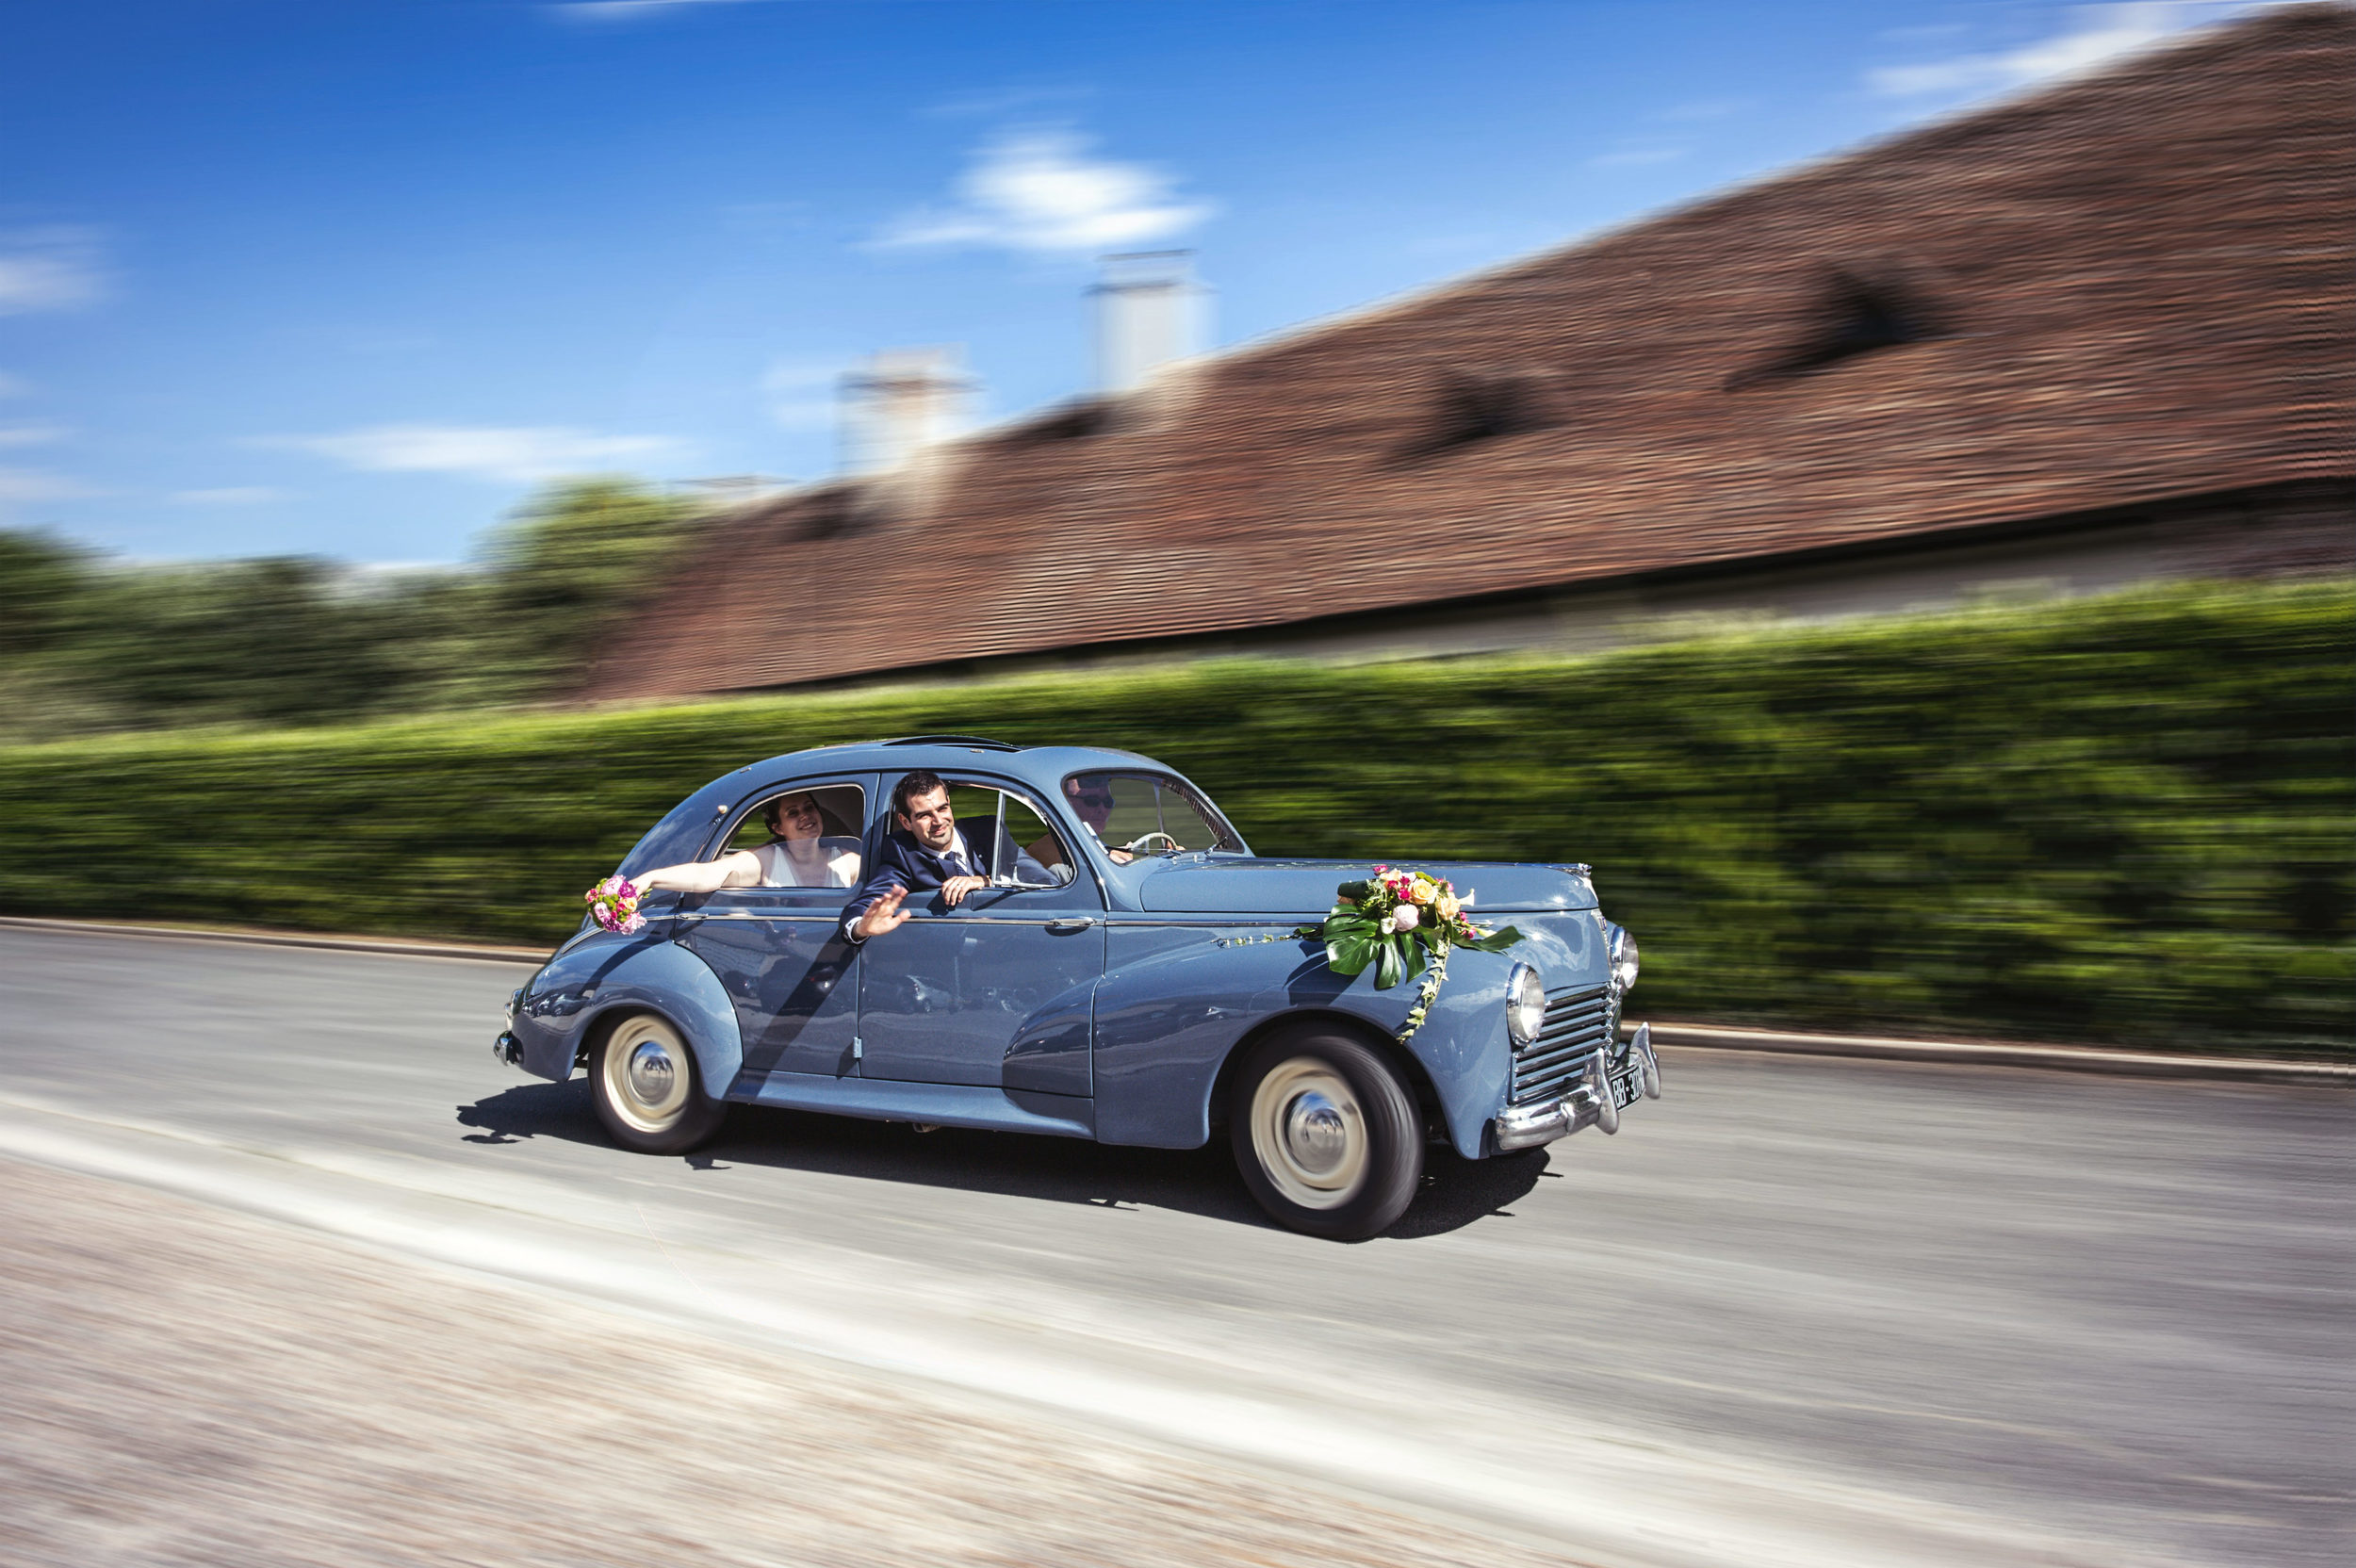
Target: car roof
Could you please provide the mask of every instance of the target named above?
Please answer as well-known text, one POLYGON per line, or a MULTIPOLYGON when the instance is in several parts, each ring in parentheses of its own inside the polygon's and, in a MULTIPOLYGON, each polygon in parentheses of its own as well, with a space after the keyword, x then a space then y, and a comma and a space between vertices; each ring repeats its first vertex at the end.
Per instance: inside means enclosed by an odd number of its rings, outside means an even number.
POLYGON ((872 771, 896 776, 919 769, 953 774, 981 771, 1010 776, 1043 791, 1054 791, 1069 774, 1100 769, 1121 770, 1146 769, 1177 776, 1177 771, 1141 754, 1115 748, 1071 745, 1019 745, 985 737, 962 735, 923 735, 814 748, 776 756, 754 766, 762 775, 782 775, 812 766, 847 771, 872 771))

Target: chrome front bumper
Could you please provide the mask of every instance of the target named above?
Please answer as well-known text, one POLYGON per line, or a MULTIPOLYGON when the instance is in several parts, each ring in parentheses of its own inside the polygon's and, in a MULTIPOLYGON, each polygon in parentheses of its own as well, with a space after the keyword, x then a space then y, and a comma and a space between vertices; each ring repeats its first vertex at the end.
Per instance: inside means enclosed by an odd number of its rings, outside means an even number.
POLYGON ((1620 1124, 1621 1108, 1615 1103, 1610 1078, 1633 1069, 1644 1098, 1658 1099, 1661 1094, 1661 1073, 1656 1051, 1649 1038, 1649 1024, 1642 1024, 1615 1059, 1600 1049, 1591 1057, 1581 1080, 1556 1100, 1527 1106, 1510 1107, 1493 1120, 1493 1137, 1498 1153, 1542 1145, 1591 1126, 1614 1135, 1620 1124))
POLYGON ((512 993, 502 1018, 505 1027, 495 1041, 492 1048, 495 1058, 510 1067, 520 1066, 522 1058, 522 1046, 512 1028, 521 1008, 526 990, 520 987, 512 993))

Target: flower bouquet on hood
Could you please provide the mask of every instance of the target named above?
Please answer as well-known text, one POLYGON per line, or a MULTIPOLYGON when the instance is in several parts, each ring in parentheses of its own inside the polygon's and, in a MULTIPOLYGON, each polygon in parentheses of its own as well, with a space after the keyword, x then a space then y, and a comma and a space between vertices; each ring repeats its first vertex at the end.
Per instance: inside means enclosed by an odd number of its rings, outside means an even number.
POLYGON ((617 934, 631 934, 643 928, 646 923, 638 910, 643 892, 626 877, 618 874, 600 881, 583 895, 593 919, 603 930, 617 934))
POLYGON ((1475 923, 1467 911, 1472 893, 1459 897, 1449 881, 1421 873, 1378 865, 1371 878, 1342 883, 1336 890, 1336 902, 1317 933, 1325 940, 1327 964, 1338 974, 1354 975, 1373 967, 1377 990, 1398 986, 1419 957, 1424 973, 1417 1000, 1397 1037, 1403 1042, 1420 1027, 1446 977, 1449 952, 1458 945, 1484 952, 1501 952, 1522 939, 1516 928, 1487 929, 1475 923))
POLYGON ((1398 986, 1420 954, 1443 963, 1448 950, 1457 945, 1486 952, 1501 952, 1522 939, 1511 925, 1494 932, 1476 924, 1467 911, 1471 895, 1459 898, 1450 882, 1420 873, 1377 865, 1373 878, 1340 884, 1335 904, 1321 926, 1329 965, 1338 973, 1353 976, 1372 965, 1378 990, 1398 986))

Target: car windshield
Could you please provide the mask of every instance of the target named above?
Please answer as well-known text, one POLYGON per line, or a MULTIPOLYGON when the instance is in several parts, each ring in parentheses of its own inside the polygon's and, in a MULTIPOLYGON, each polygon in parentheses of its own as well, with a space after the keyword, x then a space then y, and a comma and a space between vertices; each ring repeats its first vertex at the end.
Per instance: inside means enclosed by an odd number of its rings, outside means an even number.
POLYGON ((1076 774, 1065 779, 1064 792, 1075 815, 1107 848, 1138 857, 1197 851, 1242 853, 1245 846, 1216 808, 1186 786, 1164 775, 1104 771, 1076 774))

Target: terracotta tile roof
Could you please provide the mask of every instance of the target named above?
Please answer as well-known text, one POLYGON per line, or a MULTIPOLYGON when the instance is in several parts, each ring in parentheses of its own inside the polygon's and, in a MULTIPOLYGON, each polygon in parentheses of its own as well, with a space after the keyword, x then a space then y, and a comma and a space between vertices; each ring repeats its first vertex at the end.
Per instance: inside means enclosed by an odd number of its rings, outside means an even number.
POLYGON ((1203 360, 1132 402, 1061 410, 941 449, 911 472, 799 492, 726 520, 592 674, 589 697, 638 697, 764 686, 1104 642, 1218 631, 2356 472, 2356 10, 2331 6, 2277 10, 2095 75, 1775 178, 1398 303, 1203 360))

